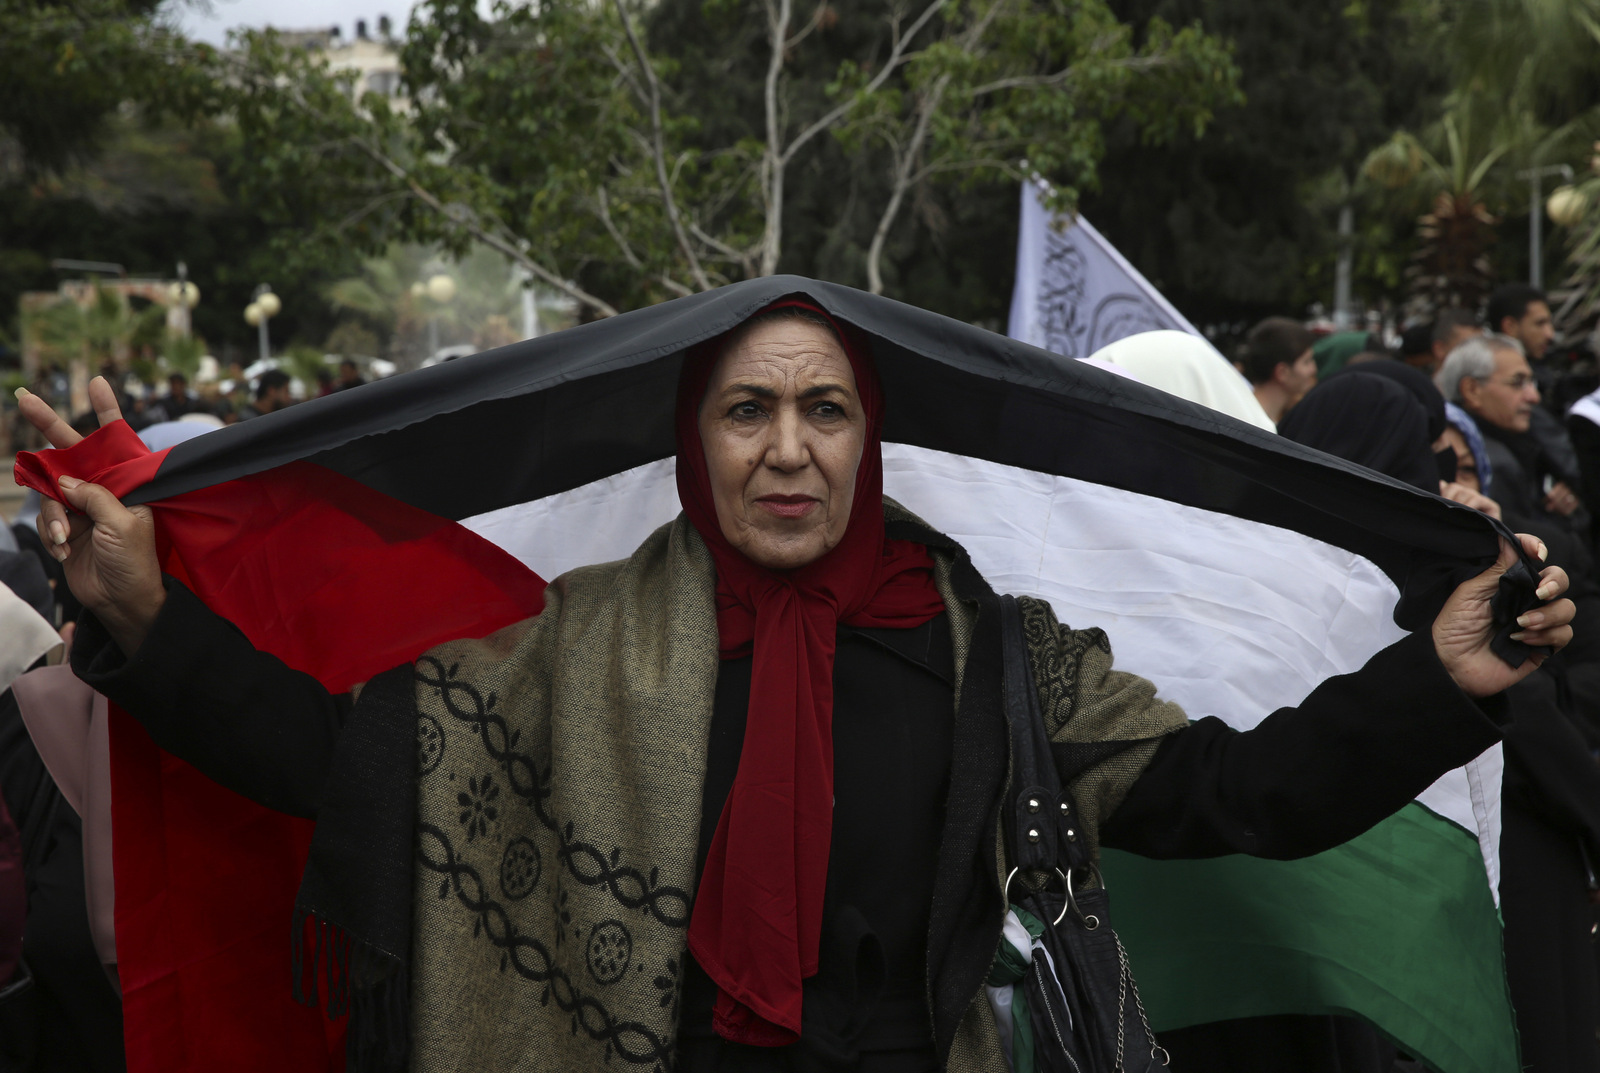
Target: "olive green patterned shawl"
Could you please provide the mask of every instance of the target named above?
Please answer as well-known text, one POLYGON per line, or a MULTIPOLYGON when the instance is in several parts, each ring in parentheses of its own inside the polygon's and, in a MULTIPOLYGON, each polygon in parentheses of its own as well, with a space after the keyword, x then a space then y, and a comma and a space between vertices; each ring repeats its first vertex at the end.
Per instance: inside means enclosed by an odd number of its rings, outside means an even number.
MULTIPOLYGON (((629 560, 571 571, 550 585, 543 614, 481 640, 455 642, 433 649, 414 665, 418 717, 417 832, 411 975, 412 1067, 417 1070, 571 1071, 671 1068, 692 898, 706 748, 719 661, 712 560, 693 528, 681 517, 653 534, 629 560)), ((1073 787, 1088 838, 1147 764, 1160 736, 1185 724, 1181 710, 1155 699, 1148 682, 1112 671, 1104 634, 1061 627, 1042 601, 1024 601, 1025 623, 1052 735, 1059 741, 1119 743, 1073 787)), ((1003 1071, 1005 1061, 979 988, 951 1042, 951 1069, 1003 1071)), ((964 666, 978 608, 953 591, 953 555, 931 544, 950 615, 958 670, 964 666)), ((890 523, 914 521, 892 503, 885 504, 890 523)), ((996 870, 1003 868, 996 829, 996 870)))

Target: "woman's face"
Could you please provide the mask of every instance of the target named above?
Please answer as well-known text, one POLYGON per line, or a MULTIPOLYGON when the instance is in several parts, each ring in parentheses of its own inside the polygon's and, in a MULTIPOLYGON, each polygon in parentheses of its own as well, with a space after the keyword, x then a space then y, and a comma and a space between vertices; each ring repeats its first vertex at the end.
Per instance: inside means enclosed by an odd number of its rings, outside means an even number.
POLYGON ((839 543, 846 531, 852 507, 856 473, 862 454, 867 426, 852 367, 839 342, 826 327, 801 319, 778 319, 760 323, 733 337, 712 371, 698 417, 719 527, 730 544, 759 566, 788 571, 815 561, 839 543))

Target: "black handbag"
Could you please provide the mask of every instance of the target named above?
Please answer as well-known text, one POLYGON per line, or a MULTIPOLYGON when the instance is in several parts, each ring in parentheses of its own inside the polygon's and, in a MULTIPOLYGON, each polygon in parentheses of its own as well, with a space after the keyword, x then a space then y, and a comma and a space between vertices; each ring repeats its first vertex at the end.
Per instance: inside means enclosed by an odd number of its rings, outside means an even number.
POLYGON ((1013 596, 1001 596, 1004 691, 1012 760, 1009 796, 1002 808, 1010 857, 1003 893, 1008 905, 1024 910, 1044 926, 1033 942, 1032 959, 1018 988, 1025 987, 1033 1047, 1033 1069, 1039 1073, 1149 1073, 1167 1066, 1170 1057, 1154 1040, 1122 943, 1110 925, 1108 896, 1101 875, 1076 827, 1073 800, 1063 785, 1051 750, 1025 640, 1020 609, 1013 596))

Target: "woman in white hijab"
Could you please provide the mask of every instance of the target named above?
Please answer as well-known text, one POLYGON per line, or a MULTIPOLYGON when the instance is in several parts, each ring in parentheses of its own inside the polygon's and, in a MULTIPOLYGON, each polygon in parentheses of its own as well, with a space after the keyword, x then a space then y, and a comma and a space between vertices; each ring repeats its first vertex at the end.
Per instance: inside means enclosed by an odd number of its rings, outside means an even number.
POLYGON ((1276 427, 1255 397, 1247 381, 1207 341, 1190 333, 1173 330, 1157 330, 1128 336, 1104 347, 1091 356, 1090 360, 1099 359, 1126 370, 1143 383, 1273 432, 1276 427))

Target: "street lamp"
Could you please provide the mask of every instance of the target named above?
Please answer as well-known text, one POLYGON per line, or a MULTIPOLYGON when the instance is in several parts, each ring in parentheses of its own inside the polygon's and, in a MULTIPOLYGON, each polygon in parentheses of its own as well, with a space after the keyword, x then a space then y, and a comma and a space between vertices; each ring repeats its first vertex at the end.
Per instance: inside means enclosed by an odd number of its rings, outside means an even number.
POLYGON ((1543 203, 1541 187, 1543 177, 1559 174, 1570 184, 1574 174, 1571 166, 1560 164, 1524 170, 1517 173, 1517 177, 1528 179, 1530 183, 1530 227, 1529 234, 1530 284, 1536 288, 1543 288, 1542 246, 1542 217, 1543 203))
POLYGON ((418 299, 427 298, 432 304, 429 317, 429 359, 437 355, 439 349, 438 334, 438 309, 452 301, 457 293, 457 285, 452 277, 444 273, 436 273, 425 282, 420 281, 412 285, 411 292, 413 297, 418 299))
POLYGON ((1546 211, 1551 221, 1559 226, 1571 228, 1581 222, 1588 209, 1588 197, 1580 188, 1570 185, 1563 185, 1552 192, 1546 202, 1546 211))
POLYGON ((268 284, 261 284, 255 289, 253 301, 244 310, 244 320, 252 326, 258 327, 259 335, 259 356, 262 361, 269 357, 268 321, 282 311, 282 303, 278 296, 274 294, 268 284))
POLYGON ((169 290, 169 298, 173 306, 178 310, 179 334, 187 339, 192 330, 191 311, 197 306, 200 296, 199 288, 188 280, 186 263, 181 261, 177 265, 178 281, 172 284, 169 290))

